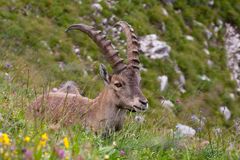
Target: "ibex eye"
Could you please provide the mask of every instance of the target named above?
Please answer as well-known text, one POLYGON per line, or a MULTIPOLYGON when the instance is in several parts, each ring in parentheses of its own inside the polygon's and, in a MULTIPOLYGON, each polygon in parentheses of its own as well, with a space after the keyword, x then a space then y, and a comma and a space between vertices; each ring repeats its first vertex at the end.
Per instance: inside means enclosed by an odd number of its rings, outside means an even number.
POLYGON ((122 85, 121 83, 115 83, 114 85, 119 88, 123 86, 122 85))

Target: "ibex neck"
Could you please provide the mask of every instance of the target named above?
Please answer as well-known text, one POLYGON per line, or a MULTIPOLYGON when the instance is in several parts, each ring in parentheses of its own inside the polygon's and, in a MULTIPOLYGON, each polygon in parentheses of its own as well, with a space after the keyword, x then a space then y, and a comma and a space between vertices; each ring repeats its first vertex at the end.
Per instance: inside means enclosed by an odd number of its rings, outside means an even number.
POLYGON ((99 108, 104 109, 105 107, 105 109, 109 107, 113 108, 117 107, 118 103, 118 99, 115 95, 113 91, 114 90, 112 90, 108 88, 104 88, 104 90, 94 99, 94 103, 95 102, 99 104, 99 108))
POLYGON ((103 128, 113 130, 119 130, 122 126, 124 119, 125 114, 125 110, 122 109, 117 106, 118 104, 118 99, 113 92, 113 91, 107 88, 105 88, 99 95, 99 96, 94 99, 91 107, 94 107, 91 109, 93 109, 91 113, 91 117, 95 119, 95 121, 92 127, 96 129, 97 130, 99 130, 99 128, 103 128))

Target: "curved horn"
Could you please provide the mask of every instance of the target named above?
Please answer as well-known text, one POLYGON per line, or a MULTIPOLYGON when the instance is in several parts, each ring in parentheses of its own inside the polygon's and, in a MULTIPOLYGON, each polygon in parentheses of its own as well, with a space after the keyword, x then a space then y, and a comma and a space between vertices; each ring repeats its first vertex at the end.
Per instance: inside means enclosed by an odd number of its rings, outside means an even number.
POLYGON ((99 47, 102 51, 103 54, 106 58, 110 64, 113 69, 113 70, 115 73, 119 73, 126 68, 126 66, 123 62, 123 59, 118 56, 118 51, 113 48, 115 48, 111 42, 110 40, 107 40, 105 35, 100 31, 95 29, 94 27, 83 24, 74 24, 67 28, 66 32, 72 30, 79 30, 87 34, 99 47))
POLYGON ((140 45, 136 35, 135 36, 134 31, 133 29, 127 22, 123 21, 120 21, 116 23, 115 26, 120 26, 125 34, 126 35, 127 43, 127 51, 128 61, 128 65, 133 67, 137 69, 139 69, 140 60, 139 59, 139 49, 140 45))

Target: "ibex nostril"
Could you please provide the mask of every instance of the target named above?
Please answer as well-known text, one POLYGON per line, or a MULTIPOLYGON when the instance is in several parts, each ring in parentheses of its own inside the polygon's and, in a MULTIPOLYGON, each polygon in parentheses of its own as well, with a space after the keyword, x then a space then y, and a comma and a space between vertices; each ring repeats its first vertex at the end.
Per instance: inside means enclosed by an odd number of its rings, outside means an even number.
POLYGON ((148 103, 148 101, 146 100, 139 100, 140 103, 146 106, 148 103))

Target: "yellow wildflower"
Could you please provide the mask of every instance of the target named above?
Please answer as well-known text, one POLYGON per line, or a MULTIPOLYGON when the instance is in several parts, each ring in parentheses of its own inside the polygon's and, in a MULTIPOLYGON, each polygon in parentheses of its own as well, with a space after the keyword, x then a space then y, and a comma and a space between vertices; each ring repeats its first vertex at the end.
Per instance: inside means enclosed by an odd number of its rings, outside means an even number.
POLYGON ((48 158, 50 158, 50 154, 48 152, 44 152, 44 158, 50 159, 48 158))
POLYGON ((63 143, 66 149, 68 149, 70 145, 69 142, 68 138, 66 136, 63 140, 63 143))
POLYGON ((28 143, 30 141, 30 137, 29 136, 25 136, 24 141, 24 142, 28 143))
POLYGON ((2 133, 0 136, 0 143, 4 145, 10 145, 11 143, 10 144, 10 139, 8 135, 6 133, 2 133))
POLYGON ((113 146, 116 147, 117 145, 116 141, 113 141, 113 146))
POLYGON ((45 147, 48 140, 48 136, 45 132, 44 134, 42 134, 40 141, 38 145, 38 149, 39 148, 45 147))
POLYGON ((65 160, 69 160, 70 159, 69 155, 66 155, 65 160))
POLYGON ((41 139, 41 140, 46 141, 48 140, 48 136, 46 133, 42 134, 41 139))
POLYGON ((4 159, 6 160, 10 160, 11 158, 10 159, 10 154, 7 152, 5 152, 3 156, 4 159))
POLYGON ((46 141, 40 140, 39 144, 37 145, 41 148, 46 146, 46 141))
POLYGON ((104 158, 104 160, 108 160, 110 158, 109 155, 105 155, 104 158))

